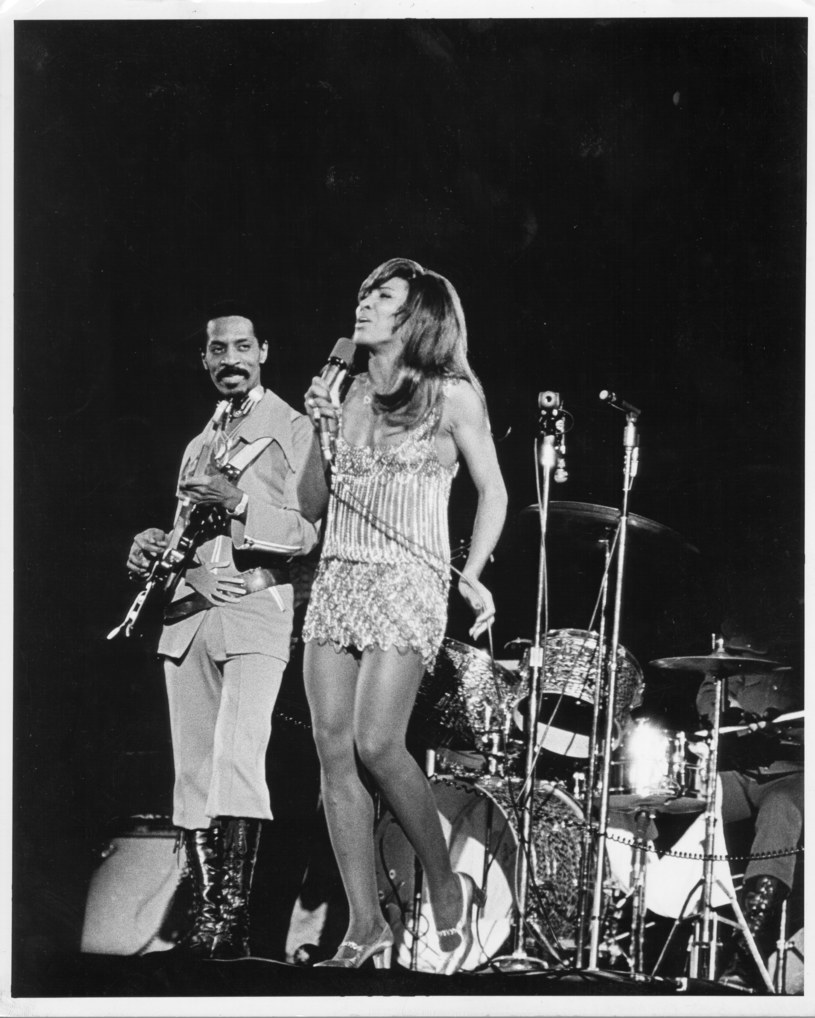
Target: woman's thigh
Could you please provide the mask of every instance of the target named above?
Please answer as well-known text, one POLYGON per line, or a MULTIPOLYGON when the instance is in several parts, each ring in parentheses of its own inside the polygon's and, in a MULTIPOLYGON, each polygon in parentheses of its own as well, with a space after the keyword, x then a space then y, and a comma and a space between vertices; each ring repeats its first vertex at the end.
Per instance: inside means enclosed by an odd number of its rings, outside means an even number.
POLYGON ((304 683, 311 714, 314 736, 318 751, 326 752, 330 749, 347 749, 347 744, 353 745, 353 727, 354 705, 359 673, 359 663, 353 652, 347 649, 337 649, 332 645, 310 641, 305 645, 304 658, 304 683))
POLYGON ((353 725, 358 746, 368 745, 375 749, 380 744, 403 745, 408 725, 425 669, 419 654, 413 651, 402 652, 393 648, 386 650, 371 648, 363 652, 356 689, 353 725))

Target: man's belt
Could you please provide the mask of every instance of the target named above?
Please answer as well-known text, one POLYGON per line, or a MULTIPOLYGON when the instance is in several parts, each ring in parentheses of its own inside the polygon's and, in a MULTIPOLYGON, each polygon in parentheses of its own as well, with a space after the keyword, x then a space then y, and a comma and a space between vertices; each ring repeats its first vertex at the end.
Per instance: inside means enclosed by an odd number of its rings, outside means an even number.
MULTIPOLYGON (((255 593, 273 586, 291 583, 288 562, 279 565, 256 567, 228 578, 237 579, 241 577, 244 581, 246 594, 255 593)), ((203 595, 195 591, 193 593, 167 605, 164 610, 164 623, 174 623, 199 612, 207 610, 215 606, 212 602, 203 595)))

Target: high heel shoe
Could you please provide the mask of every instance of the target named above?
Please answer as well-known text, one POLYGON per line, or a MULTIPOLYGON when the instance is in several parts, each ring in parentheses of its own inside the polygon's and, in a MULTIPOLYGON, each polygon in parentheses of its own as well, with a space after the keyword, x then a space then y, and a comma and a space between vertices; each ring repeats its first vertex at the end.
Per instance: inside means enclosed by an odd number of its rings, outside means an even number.
POLYGON ((484 891, 476 885, 474 880, 468 873, 455 872, 461 884, 462 900, 462 910, 461 917, 454 927, 437 931, 440 949, 444 951, 443 940, 459 935, 460 943, 445 954, 437 971, 439 974, 450 975, 458 971, 472 949, 474 937, 475 918, 472 913, 474 908, 483 908, 486 900, 484 891))
POLYGON ((331 959, 316 963, 315 967, 328 967, 358 969, 372 957, 376 969, 389 969, 391 965, 392 950, 394 942, 393 934, 389 926, 385 926, 376 940, 372 944, 362 945, 350 940, 342 941, 335 956, 331 959))

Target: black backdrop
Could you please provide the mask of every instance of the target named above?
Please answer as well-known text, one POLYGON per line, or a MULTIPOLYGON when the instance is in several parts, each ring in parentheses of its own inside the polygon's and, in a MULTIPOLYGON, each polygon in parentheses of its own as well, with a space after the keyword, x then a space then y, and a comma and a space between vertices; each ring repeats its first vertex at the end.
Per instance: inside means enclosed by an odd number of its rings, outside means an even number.
MULTIPOLYGON (((533 634, 537 545, 533 519, 520 513, 536 497, 533 452, 539 391, 558 390, 575 421, 567 444, 569 479, 551 498, 619 506, 624 418, 597 399, 610 388, 641 408, 641 458, 631 511, 679 532, 699 552, 678 551, 666 535, 634 535, 621 642, 643 663, 654 708, 679 727, 690 719, 695 686, 655 675, 646 665, 654 657, 704 652, 722 625, 749 628, 790 660, 798 661, 802 626, 805 226, 806 20, 541 20, 17 22, 15 37, 15 644, 15 821, 19 936, 46 947, 76 916, 85 888, 63 886, 89 862, 88 848, 110 816, 167 810, 171 770, 161 677, 152 653, 155 636, 110 644, 103 639, 133 597, 122 567, 133 532, 170 520, 180 450, 213 405, 194 345, 203 310, 219 297, 245 297, 256 307, 271 348, 264 381, 295 405, 337 338, 350 331, 357 285, 374 265, 396 254, 413 257, 451 277, 461 294, 469 325, 472 364, 485 385, 511 502, 506 530, 487 575, 498 604, 495 645, 533 634)), ((550 624, 587 629, 597 564, 575 537, 555 532, 550 580, 550 624)), ((473 507, 467 479, 461 479, 450 510, 454 541, 468 536, 473 507)), ((466 621, 454 603, 449 634, 466 640, 466 621)))

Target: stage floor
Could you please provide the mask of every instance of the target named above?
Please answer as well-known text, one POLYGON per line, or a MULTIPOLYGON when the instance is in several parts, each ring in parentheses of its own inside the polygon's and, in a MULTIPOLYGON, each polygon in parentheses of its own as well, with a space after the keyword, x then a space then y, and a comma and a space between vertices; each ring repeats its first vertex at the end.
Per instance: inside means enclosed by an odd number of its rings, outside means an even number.
POLYGON ((438 996, 672 996, 746 996, 707 980, 657 979, 638 980, 624 974, 553 969, 531 973, 465 973, 455 976, 440 976, 394 967, 388 971, 369 969, 342 971, 308 967, 254 958, 220 962, 189 959, 166 951, 137 956, 78 954, 53 955, 18 973, 12 984, 12 997, 230 997, 243 996, 298 997, 378 996, 387 997, 438 996))

